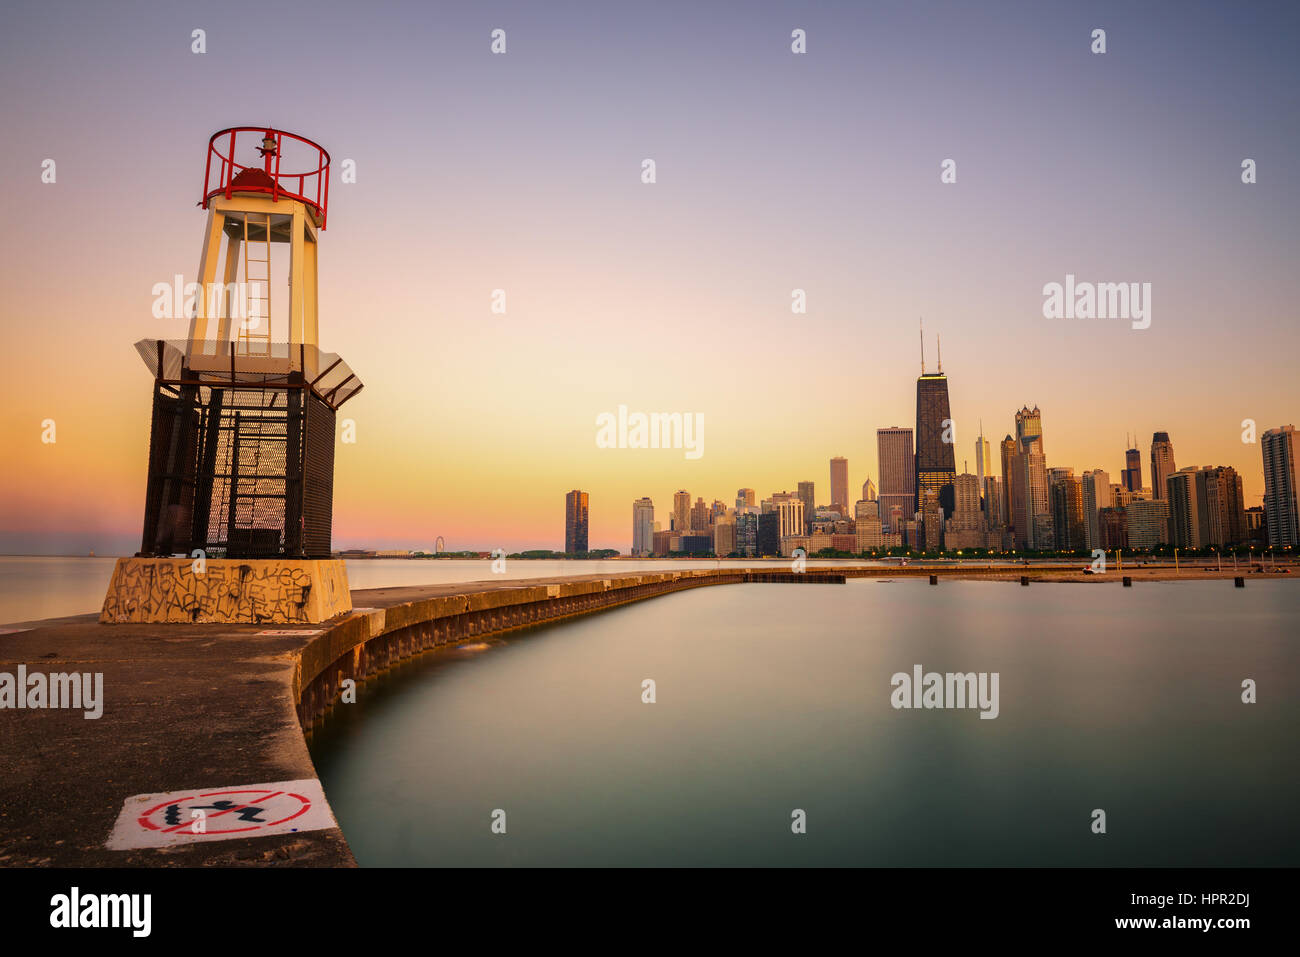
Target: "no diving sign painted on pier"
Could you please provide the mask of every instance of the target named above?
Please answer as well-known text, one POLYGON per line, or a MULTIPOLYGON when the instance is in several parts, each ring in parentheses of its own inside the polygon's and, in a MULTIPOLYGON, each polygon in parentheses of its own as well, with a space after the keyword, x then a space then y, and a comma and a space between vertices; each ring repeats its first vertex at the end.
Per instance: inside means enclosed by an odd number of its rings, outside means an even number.
POLYGON ((106 845, 112 851, 163 847, 195 842, 257 837, 330 828, 337 826, 317 779, 189 790, 137 795, 127 798, 106 845))

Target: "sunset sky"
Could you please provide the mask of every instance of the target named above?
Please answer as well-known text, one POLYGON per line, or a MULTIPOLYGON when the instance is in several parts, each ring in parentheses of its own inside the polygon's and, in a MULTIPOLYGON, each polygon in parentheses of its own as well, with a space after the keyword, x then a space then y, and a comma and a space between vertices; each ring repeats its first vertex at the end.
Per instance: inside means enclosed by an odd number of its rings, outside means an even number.
POLYGON ((829 458, 847 456, 852 496, 876 470, 875 429, 914 423, 918 315, 925 318, 928 357, 939 334, 957 428, 957 465, 973 460, 979 420, 995 450, 1021 404, 1041 407, 1048 467, 1105 468, 1118 483, 1127 433, 1137 432, 1147 484, 1152 431, 1169 432, 1178 465, 1232 465, 1242 474, 1247 505, 1261 504, 1261 448, 1241 441, 1243 418, 1263 430, 1300 420, 1300 99, 1300 13, 1293 3, 561 3, 65 4, 8 2, 0 35, 0 202, 5 230, 0 242, 0 552, 132 554, 140 544, 152 380, 131 345, 141 338, 184 338, 185 321, 152 318, 153 284, 196 275, 204 222, 198 202, 208 136, 223 127, 266 123, 319 141, 335 159, 329 223, 320 244, 321 346, 344 356, 366 387, 341 413, 356 422, 357 443, 336 448, 335 546, 487 548, 563 548, 564 492, 590 492, 592 547, 630 548, 632 500, 648 494, 666 528, 674 490, 731 503, 739 486, 766 496, 809 479, 829 504, 829 458), (1042 287, 1070 273, 1085 281, 1151 283, 1152 326, 1135 331, 1126 320, 1045 320, 1042 287), (595 418, 618 408, 703 414, 705 451, 598 449, 595 418), (507 54, 489 52, 492 29, 507 31, 507 54), (791 314, 794 288, 807 290, 808 314, 791 314), (355 159, 357 183, 341 184, 336 167, 355 159), (807 31, 807 54, 790 52, 792 29, 807 31), (1241 183, 1242 159, 1257 161, 1258 183, 1241 183), (1090 52, 1092 29, 1106 29, 1107 53, 1090 52), (940 163, 956 160, 957 183, 940 183, 940 163), (206 54, 191 53, 191 31, 206 29, 206 54), (640 182, 644 158, 656 160, 657 183, 640 182), (40 182, 45 158, 57 161, 57 183, 40 182), (489 309, 496 288, 506 290, 507 314, 489 309), (55 420, 57 442, 42 443, 42 420, 55 420))

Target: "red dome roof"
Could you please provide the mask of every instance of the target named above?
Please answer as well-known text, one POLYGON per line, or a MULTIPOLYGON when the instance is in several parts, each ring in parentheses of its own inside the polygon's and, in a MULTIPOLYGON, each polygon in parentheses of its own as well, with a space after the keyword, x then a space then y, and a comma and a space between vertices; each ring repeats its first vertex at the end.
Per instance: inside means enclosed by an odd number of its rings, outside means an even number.
POLYGON ((255 192, 272 192, 275 187, 275 180, 262 169, 255 167, 249 167, 240 171, 233 179, 230 184, 230 189, 236 192, 240 191, 255 192))

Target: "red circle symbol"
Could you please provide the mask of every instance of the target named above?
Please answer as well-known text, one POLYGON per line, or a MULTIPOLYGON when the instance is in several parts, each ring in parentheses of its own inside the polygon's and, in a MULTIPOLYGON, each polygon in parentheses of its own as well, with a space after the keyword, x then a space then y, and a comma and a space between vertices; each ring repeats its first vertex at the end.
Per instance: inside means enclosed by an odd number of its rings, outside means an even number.
POLYGON ((238 789, 199 793, 180 798, 174 798, 153 807, 141 814, 137 820, 142 828, 163 833, 175 833, 188 830, 195 834, 224 835, 254 831, 288 822, 306 813, 311 807, 311 799, 293 792, 269 789, 238 789), (195 810, 202 811, 203 831, 193 831, 194 825, 200 819, 193 816, 195 810), (212 828, 212 821, 220 821, 218 827, 212 828))

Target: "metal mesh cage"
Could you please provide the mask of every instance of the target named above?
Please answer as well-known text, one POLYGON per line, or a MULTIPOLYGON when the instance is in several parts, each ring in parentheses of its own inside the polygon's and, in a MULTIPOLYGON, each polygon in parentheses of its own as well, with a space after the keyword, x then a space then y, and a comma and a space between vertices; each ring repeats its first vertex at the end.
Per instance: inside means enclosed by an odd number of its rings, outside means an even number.
POLYGON ((204 452, 214 467, 202 469, 200 481, 209 480, 209 505, 205 522, 193 524, 195 536, 202 539, 209 552, 223 551, 227 557, 258 557, 285 554, 293 546, 285 526, 291 526, 288 489, 291 474, 301 470, 290 465, 301 450, 290 447, 292 437, 301 431, 301 418, 296 393, 291 401, 288 391, 272 390, 205 389, 208 399, 205 408, 204 452))
POLYGON ((241 558, 284 557, 325 558, 331 555, 332 495, 336 410, 361 390, 362 383, 340 357, 302 344, 272 343, 262 355, 238 355, 234 343, 141 341, 135 347, 156 376, 141 556, 188 554, 199 548, 212 557, 241 558))
POLYGON ((156 390, 142 555, 168 555, 202 549, 209 557, 329 557, 331 544, 334 411, 307 387, 186 386, 173 396, 161 383, 156 390))

